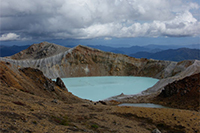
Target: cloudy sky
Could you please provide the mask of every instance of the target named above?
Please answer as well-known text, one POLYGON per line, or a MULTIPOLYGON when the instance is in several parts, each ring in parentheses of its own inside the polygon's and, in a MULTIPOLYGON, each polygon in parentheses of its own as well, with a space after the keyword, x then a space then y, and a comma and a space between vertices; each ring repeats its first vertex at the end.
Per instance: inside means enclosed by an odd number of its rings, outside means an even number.
POLYGON ((194 43, 199 43, 200 31, 200 2, 197 0, 0 0, 0 44, 11 41, 16 41, 20 42, 27 41, 39 41, 43 40, 47 41, 52 40, 65 40, 69 39, 78 40, 83 40, 102 39, 105 41, 110 41, 114 39, 132 40, 134 39, 147 40, 166 39, 172 42, 177 39, 183 41, 187 39, 194 43))

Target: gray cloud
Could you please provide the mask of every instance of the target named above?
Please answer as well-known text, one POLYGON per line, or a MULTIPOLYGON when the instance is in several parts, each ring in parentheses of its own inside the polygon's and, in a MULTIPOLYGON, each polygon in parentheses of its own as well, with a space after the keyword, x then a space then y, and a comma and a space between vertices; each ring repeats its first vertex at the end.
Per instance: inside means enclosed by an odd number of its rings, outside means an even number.
POLYGON ((145 0, 80 0, 17 0, 1 0, 1 5, 0 20, 1 29, 0 33, 2 40, 6 40, 6 36, 15 34, 18 39, 47 39, 51 38, 58 39, 72 38, 83 39, 99 37, 139 37, 144 36, 148 37, 169 36, 200 36, 200 22, 193 15, 191 11, 199 10, 199 6, 197 3, 189 2, 189 3, 183 0, 178 0, 174 1, 170 0, 153 0, 149 1, 145 0))

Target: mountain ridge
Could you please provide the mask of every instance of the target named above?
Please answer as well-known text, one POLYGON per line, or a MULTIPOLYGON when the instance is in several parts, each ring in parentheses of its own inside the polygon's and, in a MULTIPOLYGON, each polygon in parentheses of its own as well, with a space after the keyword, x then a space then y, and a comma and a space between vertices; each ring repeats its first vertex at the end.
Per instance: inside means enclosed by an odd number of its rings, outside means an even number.
MULTIPOLYGON (((195 49, 200 50, 200 44, 186 45, 157 45, 149 44, 151 45, 140 46, 134 45, 136 46, 124 47, 116 47, 101 45, 85 45, 96 49, 99 49, 106 52, 111 52, 116 53, 123 54, 131 56, 131 54, 134 58, 134 53, 136 58, 149 58, 151 52, 151 54, 156 53, 162 51, 169 50, 169 49, 173 50, 183 48, 189 48, 188 51, 190 50, 192 55, 193 51, 192 52, 191 49, 195 49), (140 54, 142 53, 145 53, 145 55, 139 56, 136 55, 140 54), (147 53, 145 52, 149 52, 147 53)), ((14 46, 10 47, 4 46, 0 46, 0 56, 2 57, 9 56, 13 56, 11 55, 18 53, 16 52, 20 52, 25 49, 29 47, 30 45, 25 46, 27 47, 21 46, 14 46)), ((171 60, 172 61, 178 61, 192 59, 199 59, 191 56, 190 58, 184 58, 177 60, 171 60)), ((78 46, 76 45, 62 45, 64 46, 62 49, 66 49, 64 47, 71 48, 78 46)), ((46 54, 46 51, 40 51, 40 54, 46 54)), ((157 55, 155 59, 159 59, 159 55, 158 57, 157 55)), ((170 54, 166 54, 166 56, 167 58, 167 55, 170 56, 170 54)), ((175 56, 178 56, 178 54, 175 54, 175 56)), ((168 60, 170 60, 168 57, 167 61, 168 60)), ((54 43, 49 43, 52 44, 54 43)), ((188 53, 187 50, 186 52, 188 53)), ((44 41, 43 43, 45 43, 44 41)), ((47 41, 46 43, 48 43, 47 41)), ((169 53, 171 53, 170 51, 169 53)), ((162 58, 161 60, 163 60, 162 58)))
MULTIPOLYGON (((13 63, 20 67, 28 67, 37 68, 43 71, 46 76, 52 78, 62 77, 79 76, 105 76, 114 75, 118 76, 122 75, 127 76, 131 75, 138 76, 143 76, 145 75, 149 77, 160 78, 162 78, 170 76, 170 72, 166 72, 164 68, 168 65, 172 64, 177 64, 176 62, 164 61, 153 60, 139 59, 133 58, 125 55, 106 52, 96 49, 91 48, 86 46, 79 45, 73 48, 72 48, 60 53, 53 56, 48 57, 48 56, 40 59, 18 60, 14 60, 13 61, 12 56, 8 58, 0 58, 6 61, 8 61, 13 63), (75 69, 80 70, 78 74, 76 71, 73 75, 69 73, 72 73, 74 68, 71 66, 73 65, 78 68, 75 69), (153 73, 149 70, 147 69, 154 69, 154 66, 157 70, 158 68, 157 72, 153 72, 153 73), (88 69, 92 72, 90 73, 89 73, 84 70, 88 69), (51 73, 55 74, 57 75, 50 75, 51 73), (63 70, 62 72, 57 70, 63 70), (65 68, 68 67, 68 69, 65 68), (130 69, 132 70, 127 70, 130 69), (161 73, 159 72, 162 71, 161 73)), ((175 65, 174 66, 175 69, 175 65)))
POLYGON ((198 49, 181 48, 177 49, 171 49, 160 51, 155 53, 143 52, 139 52, 134 54, 130 54, 131 57, 140 58, 144 58, 151 59, 149 58, 160 60, 164 60, 177 61, 190 60, 195 59, 200 60, 200 50, 198 49))
POLYGON ((19 60, 28 59, 40 59, 48 57, 59 54, 60 53, 68 50, 69 48, 63 46, 57 45, 53 43, 46 42, 42 42, 38 44, 34 44, 30 46, 26 49, 22 51, 11 56, 7 57, 8 58, 19 60))

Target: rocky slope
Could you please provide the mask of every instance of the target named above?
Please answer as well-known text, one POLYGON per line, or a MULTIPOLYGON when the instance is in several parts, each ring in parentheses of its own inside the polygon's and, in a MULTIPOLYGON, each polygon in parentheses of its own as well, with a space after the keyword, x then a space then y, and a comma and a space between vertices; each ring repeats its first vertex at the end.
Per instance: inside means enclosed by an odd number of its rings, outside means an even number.
POLYGON ((185 109, 189 109, 200 110, 200 73, 197 74, 193 75, 192 75, 181 80, 179 80, 165 86, 161 93, 154 99, 154 101, 160 104, 172 107, 177 107, 185 109))
POLYGON ((136 107, 123 107, 104 105, 100 103, 95 103, 77 98, 70 93, 61 85, 61 81, 54 82, 44 76, 40 70, 31 68, 19 69, 8 62, 0 62, 0 108, 0 132, 8 132, 12 133, 17 132, 26 132, 30 133, 47 132, 51 133, 56 132, 75 132, 79 133, 86 132, 92 133, 96 132, 100 133, 117 132, 115 133, 130 132, 130 133, 135 132, 150 133, 155 129, 159 129, 162 133, 177 132, 181 133, 184 132, 200 132, 198 123, 200 119, 199 113, 195 111, 171 109, 138 108, 136 107))
POLYGON ((80 98, 76 97, 68 92, 67 89, 56 82, 54 82, 50 79, 46 78, 40 70, 36 69, 29 68, 19 69, 19 70, 14 66, 11 64, 7 62, 0 62, 0 80, 1 80, 0 84, 1 88, 4 87, 5 87, 4 92, 9 91, 9 89, 15 89, 15 91, 19 91, 24 92, 30 95, 36 95, 45 98, 50 98, 63 100, 63 101, 72 103, 80 102, 82 101, 80 98), (74 101, 71 100, 73 99, 74 101))

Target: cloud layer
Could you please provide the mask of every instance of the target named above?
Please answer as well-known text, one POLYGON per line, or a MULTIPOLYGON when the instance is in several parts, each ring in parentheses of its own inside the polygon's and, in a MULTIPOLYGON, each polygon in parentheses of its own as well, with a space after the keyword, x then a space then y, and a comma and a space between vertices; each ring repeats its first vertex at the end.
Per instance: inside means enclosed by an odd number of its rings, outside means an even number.
POLYGON ((200 23, 196 15, 192 15, 200 9, 198 3, 190 2, 183 0, 152 0, 150 1, 144 0, 74 0, 19 0, 1 0, 0 23, 1 27, 0 34, 0 41, 22 39, 64 39, 68 38, 83 39, 100 37, 104 37, 105 39, 109 39, 113 37, 152 37, 165 36, 170 37, 196 36, 200 36, 200 23))

